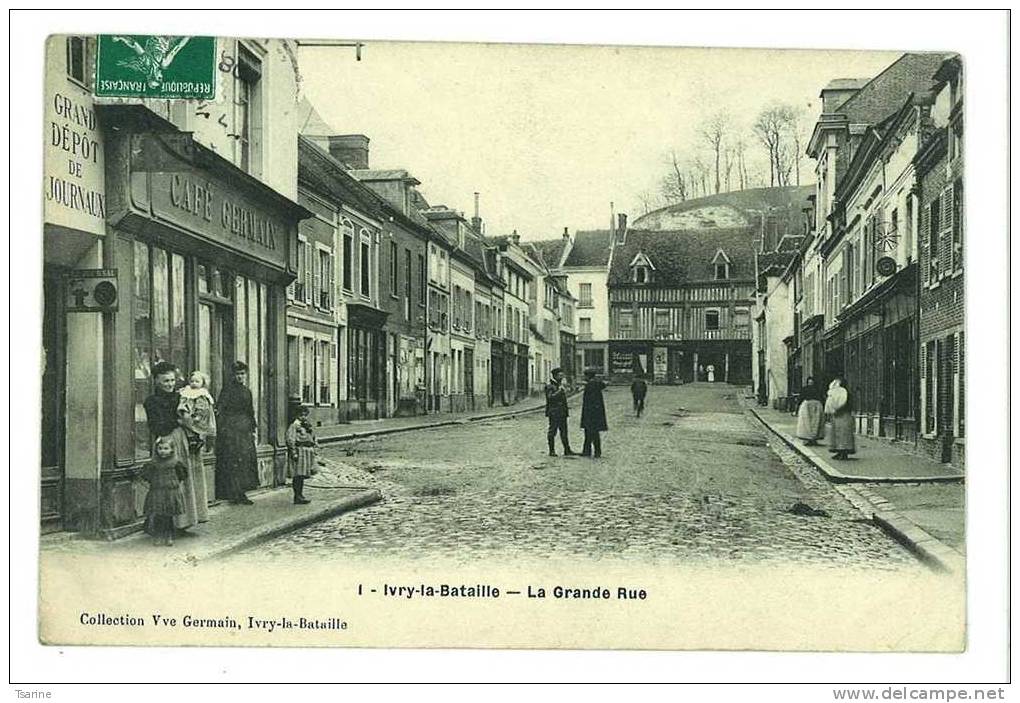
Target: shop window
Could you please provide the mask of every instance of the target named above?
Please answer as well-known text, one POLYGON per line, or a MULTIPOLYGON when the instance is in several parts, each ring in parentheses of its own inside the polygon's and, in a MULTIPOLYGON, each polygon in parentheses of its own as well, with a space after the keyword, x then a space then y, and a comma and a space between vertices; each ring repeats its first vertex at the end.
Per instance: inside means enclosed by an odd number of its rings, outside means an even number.
MULTIPOLYGON (((234 276, 234 357, 225 361, 240 360, 248 365, 248 387, 252 394, 258 432, 258 442, 263 443, 268 441, 269 423, 269 384, 267 379, 269 346, 268 301, 268 286, 240 276, 234 276)), ((222 354, 228 354, 230 350, 225 344, 222 354)))
POLYGON ((68 77, 82 85, 86 85, 85 67, 86 63, 85 55, 86 49, 86 42, 84 37, 80 36, 68 36, 66 40, 66 72, 68 77))
POLYGON ((706 330, 711 331, 719 330, 720 326, 720 314, 718 310, 707 310, 705 313, 705 326, 706 330))
POLYGON ((180 255, 136 241, 134 247, 133 327, 132 333, 134 353, 133 392, 135 404, 135 458, 144 458, 150 456, 150 440, 144 406, 144 399, 154 391, 152 383, 152 367, 161 361, 169 361, 187 374, 187 357, 185 307, 185 261, 180 255))
POLYGON ((261 133, 262 127, 261 62, 252 52, 242 45, 238 43, 238 57, 236 75, 237 134, 238 164, 241 169, 255 176, 261 175, 261 133))

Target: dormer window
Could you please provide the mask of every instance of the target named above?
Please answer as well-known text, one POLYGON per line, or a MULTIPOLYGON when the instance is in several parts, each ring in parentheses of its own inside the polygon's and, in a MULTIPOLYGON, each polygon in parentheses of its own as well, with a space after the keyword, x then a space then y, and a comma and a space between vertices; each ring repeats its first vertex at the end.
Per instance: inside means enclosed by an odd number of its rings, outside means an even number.
POLYGON ((654 274, 655 267, 647 256, 640 252, 634 257, 630 265, 632 283, 643 284, 652 283, 654 274))
POLYGON ((713 258, 712 263, 714 270, 714 280, 726 280, 730 278, 730 260, 723 250, 719 249, 713 258))

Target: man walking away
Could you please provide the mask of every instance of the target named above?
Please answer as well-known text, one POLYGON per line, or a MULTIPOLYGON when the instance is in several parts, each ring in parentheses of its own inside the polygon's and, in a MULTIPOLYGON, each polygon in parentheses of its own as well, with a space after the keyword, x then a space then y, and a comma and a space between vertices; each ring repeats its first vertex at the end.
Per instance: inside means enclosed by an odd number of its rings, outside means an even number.
POLYGON ((645 398, 647 393, 647 383, 644 379, 644 375, 637 375, 634 379, 631 385, 631 390, 633 401, 633 405, 636 417, 640 417, 644 407, 645 398))
POLYGON ((569 447, 567 419, 569 415, 566 390, 563 380, 564 375, 561 368, 555 368, 552 372, 552 378, 545 386, 546 409, 545 413, 548 418, 548 428, 547 439, 549 456, 557 456, 555 450, 555 435, 559 432, 565 456, 577 455, 569 447))

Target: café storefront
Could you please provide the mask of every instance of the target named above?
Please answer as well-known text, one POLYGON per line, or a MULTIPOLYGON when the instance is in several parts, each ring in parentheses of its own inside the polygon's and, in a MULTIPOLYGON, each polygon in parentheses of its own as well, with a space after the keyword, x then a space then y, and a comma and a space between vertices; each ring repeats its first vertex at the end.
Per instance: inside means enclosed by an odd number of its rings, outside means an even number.
MULTIPOLYGON (((107 106, 102 109, 106 138, 106 184, 110 234, 115 243, 107 249, 106 266, 117 270, 122 303, 110 323, 106 389, 111 401, 104 404, 111 448, 101 474, 100 527, 109 532, 130 529, 138 525, 141 503, 135 475, 150 456, 150 442, 143 402, 153 390, 152 367, 161 360, 171 361, 185 375, 199 369, 210 379, 211 393, 217 399, 235 361, 247 363, 257 426, 258 479, 262 487, 281 483, 285 469, 286 379, 285 290, 296 274, 296 238, 298 221, 311 215, 306 210, 145 109, 135 106, 107 106)), ((215 475, 215 447, 204 451, 210 497, 222 498, 222 486, 215 475)))

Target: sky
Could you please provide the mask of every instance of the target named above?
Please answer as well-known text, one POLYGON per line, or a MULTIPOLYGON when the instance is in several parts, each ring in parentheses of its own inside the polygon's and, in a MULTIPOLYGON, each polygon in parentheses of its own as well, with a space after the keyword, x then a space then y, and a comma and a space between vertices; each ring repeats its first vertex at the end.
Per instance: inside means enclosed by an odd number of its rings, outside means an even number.
POLYGON ((716 110, 726 110, 747 127, 762 108, 775 100, 804 108, 811 124, 820 111, 819 91, 831 78, 871 78, 895 60, 900 52, 870 52, 491 44, 367 42, 359 63, 352 48, 300 47, 299 58, 303 93, 337 134, 366 134, 370 139, 370 168, 405 168, 423 184, 419 188, 431 205, 443 204, 472 216, 474 191, 480 192, 481 214, 489 236, 517 230, 524 240, 558 237, 566 226, 572 231, 608 227, 611 202, 633 219, 641 213, 640 193, 657 190, 671 149, 688 150, 699 144, 698 125, 716 110))

